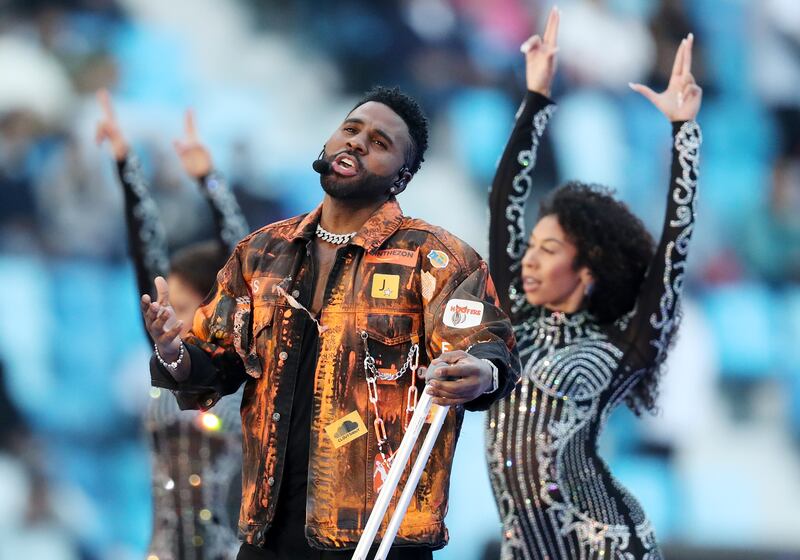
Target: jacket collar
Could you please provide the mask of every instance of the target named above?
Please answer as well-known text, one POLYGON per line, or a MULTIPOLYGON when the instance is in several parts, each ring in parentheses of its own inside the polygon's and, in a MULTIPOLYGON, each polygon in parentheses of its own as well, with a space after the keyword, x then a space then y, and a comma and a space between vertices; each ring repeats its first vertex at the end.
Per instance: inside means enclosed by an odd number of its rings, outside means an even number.
POLYGON ((293 241, 302 240, 307 242, 313 240, 316 234, 316 227, 319 222, 322 208, 321 202, 314 210, 306 215, 299 223, 291 235, 290 239, 293 241))
MULTIPOLYGON (((349 243, 363 247, 365 251, 371 253, 377 250, 399 227, 403 220, 402 211, 395 197, 391 197, 378 208, 368 219, 349 243)), ((312 241, 316 234, 316 227, 321 217, 322 203, 317 208, 305 216, 295 229, 291 237, 292 241, 300 240, 312 241)))

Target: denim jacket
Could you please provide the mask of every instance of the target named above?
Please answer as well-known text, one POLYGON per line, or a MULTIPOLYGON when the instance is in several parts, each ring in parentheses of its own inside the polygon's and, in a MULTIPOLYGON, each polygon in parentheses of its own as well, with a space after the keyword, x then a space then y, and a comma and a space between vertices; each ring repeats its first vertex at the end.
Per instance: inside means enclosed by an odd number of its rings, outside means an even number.
MULTIPOLYGON (((509 393, 519 378, 519 361, 510 322, 500 307, 486 264, 473 249, 449 233, 423 221, 403 216, 397 201, 392 197, 370 217, 351 241, 339 249, 325 287, 314 385, 306 515, 306 537, 313 546, 324 549, 353 548, 358 541, 376 497, 374 479, 378 456, 375 408, 369 398, 365 360, 369 355, 384 379, 377 382, 379 411, 391 449, 399 448, 411 384, 422 392, 424 385, 407 366, 418 349, 419 365, 426 365, 444 351, 461 349, 498 366, 499 388, 462 406, 452 407, 397 535, 396 544, 441 547, 448 541, 444 521, 447 507, 450 470, 464 409, 482 410, 509 393)), ((173 390, 182 408, 207 408, 246 382, 241 412, 244 456, 240 530, 246 542, 260 546, 271 523, 281 483, 295 383, 303 345, 301 316, 313 297, 314 277, 310 248, 321 212, 320 206, 314 212, 266 226, 242 240, 217 278, 217 285, 195 316, 192 331, 185 341, 193 366, 189 379, 178 384, 155 359, 151 361, 152 384, 173 390)))

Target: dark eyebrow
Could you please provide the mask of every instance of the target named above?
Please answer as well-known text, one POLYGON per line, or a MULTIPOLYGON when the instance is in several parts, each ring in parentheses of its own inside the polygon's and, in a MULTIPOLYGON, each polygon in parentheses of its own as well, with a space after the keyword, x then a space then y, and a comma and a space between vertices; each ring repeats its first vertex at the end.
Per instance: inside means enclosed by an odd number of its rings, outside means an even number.
MULTIPOLYGON (((379 135, 386 140, 388 144, 393 146, 394 142, 387 132, 375 127, 374 132, 379 135)), ((355 117, 350 117, 345 120, 344 123, 353 123, 363 125, 365 124, 363 120, 355 117)))
POLYGON ((564 244, 564 242, 558 239, 554 238, 546 238, 542 240, 541 243, 544 243, 550 241, 555 242, 562 245, 564 244))

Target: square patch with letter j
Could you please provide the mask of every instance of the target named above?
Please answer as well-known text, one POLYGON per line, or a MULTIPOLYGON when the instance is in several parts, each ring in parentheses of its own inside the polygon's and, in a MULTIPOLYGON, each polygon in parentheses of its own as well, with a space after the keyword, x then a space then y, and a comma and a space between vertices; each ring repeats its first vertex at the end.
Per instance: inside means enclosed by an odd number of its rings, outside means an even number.
POLYGON ((398 299, 399 291, 399 287, 400 275, 393 275, 376 273, 373 277, 371 292, 371 297, 379 299, 398 299))

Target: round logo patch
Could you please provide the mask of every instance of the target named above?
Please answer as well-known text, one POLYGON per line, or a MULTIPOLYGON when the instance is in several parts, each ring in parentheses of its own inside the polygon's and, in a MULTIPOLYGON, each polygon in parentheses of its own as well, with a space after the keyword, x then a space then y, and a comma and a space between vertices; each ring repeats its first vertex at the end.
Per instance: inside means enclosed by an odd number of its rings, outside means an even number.
POLYGON ((449 262, 449 256, 445 252, 436 250, 431 250, 427 256, 433 267, 437 268, 442 269, 448 266, 449 262))

